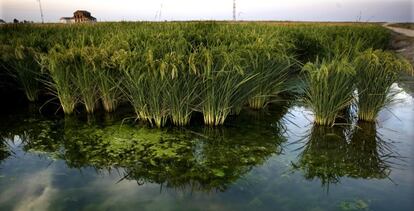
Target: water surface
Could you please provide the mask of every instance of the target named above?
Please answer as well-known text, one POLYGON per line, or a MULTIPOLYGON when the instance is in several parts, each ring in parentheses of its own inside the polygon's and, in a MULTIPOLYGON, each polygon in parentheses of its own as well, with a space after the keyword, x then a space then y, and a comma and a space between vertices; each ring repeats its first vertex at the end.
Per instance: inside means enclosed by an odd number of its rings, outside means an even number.
POLYGON ((20 110, 0 118, 0 210, 219 210, 414 210, 414 98, 404 90, 397 96, 398 101, 382 111, 376 123, 360 123, 350 120, 350 124, 330 128, 313 126, 311 113, 303 107, 289 103, 280 103, 271 107, 266 111, 244 110, 240 116, 230 118, 225 127, 209 128, 195 122, 192 127, 182 128, 152 129, 142 124, 124 120, 122 115, 86 117, 81 115, 74 117, 46 117, 38 114, 37 110, 20 110))

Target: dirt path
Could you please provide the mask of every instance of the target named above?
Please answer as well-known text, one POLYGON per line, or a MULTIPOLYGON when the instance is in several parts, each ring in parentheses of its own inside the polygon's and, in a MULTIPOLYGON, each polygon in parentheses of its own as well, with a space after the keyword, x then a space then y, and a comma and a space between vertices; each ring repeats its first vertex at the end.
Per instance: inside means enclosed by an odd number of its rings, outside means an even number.
POLYGON ((397 33, 402 34, 409 37, 414 37, 414 30, 407 29, 403 28, 394 27, 388 26, 393 23, 387 23, 383 25, 385 27, 397 33))
MULTIPOLYGON (((386 26, 389 24, 384 24, 383 26, 391 30, 392 30, 392 36, 390 44, 390 48, 410 61, 410 62, 414 67, 414 36, 408 36, 407 31, 414 34, 414 30, 405 29, 386 26)), ((401 73, 400 80, 400 86, 409 94, 414 97, 414 80, 413 76, 405 73, 401 73)))
POLYGON ((390 46, 390 48, 410 61, 413 66, 414 66, 414 30, 405 29, 387 26, 391 23, 386 24, 382 25, 392 31, 392 36, 390 46))

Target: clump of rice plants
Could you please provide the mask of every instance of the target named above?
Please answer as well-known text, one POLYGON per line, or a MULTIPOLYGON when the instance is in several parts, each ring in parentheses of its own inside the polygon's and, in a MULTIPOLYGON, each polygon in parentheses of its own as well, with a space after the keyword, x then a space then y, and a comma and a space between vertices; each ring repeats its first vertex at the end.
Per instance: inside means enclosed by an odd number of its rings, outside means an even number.
POLYGON ((280 93, 285 89, 285 84, 288 78, 293 58, 287 55, 283 52, 273 52, 269 50, 267 46, 253 46, 252 48, 247 50, 247 58, 245 59, 247 72, 252 75, 256 75, 254 79, 249 82, 253 83, 256 88, 251 97, 249 98, 248 103, 249 107, 253 109, 261 109, 266 106, 267 103, 269 103, 271 98, 278 95, 280 93))
MULTIPOLYGON (((314 61, 318 57, 338 58, 342 56, 349 56, 352 61, 356 55, 370 47, 375 49, 382 48, 387 40, 388 32, 380 26, 367 24, 361 25, 309 24, 280 25, 256 24, 231 24, 215 22, 203 23, 188 23, 100 23, 92 25, 57 26, 52 25, 42 26, 5 25, 0 36, 2 46, 22 46, 24 54, 23 64, 28 68, 33 56, 30 49, 34 49, 36 54, 40 54, 40 62, 45 71, 43 81, 59 100, 65 113, 72 113, 78 104, 83 104, 89 114, 94 112, 101 103, 107 112, 115 111, 123 98, 128 99, 138 118, 158 127, 163 127, 169 120, 175 125, 183 126, 189 123, 193 112, 203 112, 205 125, 222 125, 229 114, 238 114, 246 104, 253 109, 260 109, 271 103, 277 95, 285 90, 287 79, 295 73, 300 62, 314 61)), ((335 111, 340 107, 344 108, 337 98, 344 97, 349 89, 340 89, 331 85, 331 81, 342 86, 344 82, 339 79, 344 75, 351 75, 342 70, 319 71, 321 69, 351 69, 343 62, 326 61, 307 65, 306 69, 317 69, 318 71, 308 71, 310 81, 316 81, 307 98, 314 107, 315 114, 322 118, 332 119, 332 116, 341 116, 335 111), (328 85, 324 84, 320 81, 329 81, 328 85)), ((23 75, 16 74, 16 79, 29 82, 21 86, 34 93, 36 80, 25 70, 23 75)), ((27 93, 28 99, 34 99, 35 94, 27 93)), ((332 120, 319 120, 324 124, 332 123, 332 120)), ((15 69, 20 64, 6 63, 15 69)))
POLYGON ((355 77, 355 70, 351 64, 345 59, 334 59, 330 61, 323 60, 319 62, 319 60, 314 63, 308 63, 302 68, 305 72, 307 86, 305 91, 304 102, 306 105, 310 107, 314 114, 315 118, 315 123, 319 125, 325 125, 332 126, 337 118, 339 117, 340 111, 344 109, 352 103, 354 98, 353 94, 355 89, 354 81, 355 77))
POLYGON ((51 49, 48 54, 43 54, 39 57, 43 68, 47 69, 50 80, 45 80, 43 81, 46 86, 51 93, 59 99, 62 108, 65 114, 72 114, 74 111, 76 106, 79 101, 78 95, 78 91, 77 87, 73 83, 74 74, 72 70, 71 71, 72 60, 68 60, 66 54, 61 52, 63 50, 58 46, 51 49))
POLYGON ((80 96, 79 98, 81 103, 85 106, 87 113, 93 113, 97 105, 98 99, 98 91, 96 74, 90 64, 87 60, 87 57, 92 53, 93 49, 85 47, 83 48, 78 48, 74 47, 67 50, 67 56, 72 62, 71 66, 73 73, 73 83, 77 88, 79 92, 80 96))
POLYGON ((37 100, 40 89, 39 78, 40 74, 40 70, 39 66, 35 60, 36 50, 31 47, 25 47, 21 45, 15 47, 9 46, 2 46, 2 50, 4 54, 2 59, 4 63, 3 68, 5 68, 9 74, 16 80, 21 87, 25 94, 27 99, 31 102, 33 102, 37 100))
POLYGON ((116 51, 112 51, 103 47, 98 48, 94 48, 92 52, 91 51, 88 59, 91 64, 91 70, 95 75, 96 86, 98 98, 101 100, 103 107, 106 112, 113 112, 117 107, 121 99, 121 92, 120 85, 122 82, 122 73, 118 70, 119 62, 117 56, 116 51))
POLYGON ((165 76, 166 64, 159 60, 154 58, 154 52, 149 48, 141 58, 141 53, 135 52, 126 52, 122 53, 126 56, 126 61, 128 65, 124 66, 125 81, 124 82, 124 94, 127 96, 135 111, 137 119, 147 120, 149 123, 158 127, 162 127, 166 124, 168 117, 167 93, 168 85, 168 77, 172 76, 165 76))
POLYGON ((398 57, 393 53, 380 50, 375 50, 369 49, 356 58, 355 63, 358 77, 357 77, 358 101, 358 118, 363 121, 374 121, 382 108, 391 102, 396 92, 392 90, 391 85, 397 81, 398 77, 398 71, 404 70, 411 71, 411 65, 404 59, 398 57))
POLYGON ((188 124, 191 118, 192 113, 194 108, 196 108, 199 102, 201 87, 201 79, 198 73, 192 72, 192 71, 188 63, 185 62, 185 56, 181 54, 171 53, 168 56, 169 72, 174 73, 169 76, 167 91, 166 95, 167 95, 168 104, 170 108, 169 111, 171 118, 173 124, 179 126, 183 126, 188 124))
POLYGON ((247 100, 253 90, 246 87, 251 83, 246 83, 256 75, 251 76, 247 76, 239 64, 240 58, 237 53, 230 53, 221 48, 212 49, 200 48, 198 52, 191 56, 190 63, 191 68, 196 72, 201 73, 203 91, 202 89, 200 108, 199 108, 203 113, 205 125, 214 126, 222 125, 233 108, 241 107, 247 100))

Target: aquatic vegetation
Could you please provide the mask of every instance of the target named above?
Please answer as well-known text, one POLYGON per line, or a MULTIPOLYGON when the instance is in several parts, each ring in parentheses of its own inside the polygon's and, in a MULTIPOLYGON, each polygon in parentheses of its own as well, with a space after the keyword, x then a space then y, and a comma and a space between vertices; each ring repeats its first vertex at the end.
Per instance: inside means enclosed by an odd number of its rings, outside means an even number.
MULTIPOLYGON (((332 124, 334 119, 339 116, 338 110, 343 110, 349 102, 341 102, 341 96, 345 99, 349 89, 341 90, 345 76, 350 68, 346 64, 336 58, 349 57, 350 62, 358 54, 368 48, 381 49, 388 43, 389 31, 377 25, 363 24, 337 25, 333 24, 231 24, 219 22, 191 22, 173 23, 100 23, 92 25, 76 25, 65 27, 53 25, 44 26, 18 25, 1 27, 5 30, 0 36, 2 49, 8 46, 21 46, 20 54, 8 53, 11 61, 18 61, 22 65, 7 63, 24 74, 16 74, 16 78, 27 92, 27 98, 35 99, 38 93, 47 90, 57 97, 65 114, 71 114, 80 105, 84 106, 87 113, 93 113, 102 106, 106 112, 116 111, 120 104, 130 104, 134 110, 136 119, 143 120, 156 127, 163 127, 169 123, 179 126, 189 125, 193 112, 202 112, 205 125, 215 126, 223 125, 230 115, 238 115, 246 106, 257 110, 262 109, 290 91, 293 86, 288 84, 291 78, 297 77, 303 63, 309 62, 315 64, 315 69, 323 69, 320 60, 327 68, 339 70, 306 72, 330 72, 312 79, 317 85, 322 79, 330 81, 325 89, 338 88, 332 105, 308 97, 319 123, 324 124, 332 124), (40 84, 36 79, 25 67, 32 64, 36 73, 39 63, 43 70, 40 84), (340 82, 336 88, 331 84, 340 82)), ((311 69, 312 64, 308 64, 304 69, 311 69)), ((44 99, 45 102, 53 102, 53 99, 44 99)))
POLYGON ((110 47, 105 47, 101 46, 92 48, 86 56, 91 67, 91 72, 93 72, 95 79, 94 83, 96 83, 97 95, 101 102, 105 111, 107 112, 111 112, 115 111, 121 100, 122 96, 120 85, 123 81, 122 74, 118 68, 119 64, 117 59, 117 50, 110 47))
POLYGON ((167 91, 168 85, 163 75, 164 68, 166 68, 164 63, 154 59, 154 55, 152 50, 147 50, 144 57, 142 57, 138 54, 134 52, 125 52, 129 57, 127 60, 129 65, 122 71, 125 73, 124 92, 127 96, 135 111, 137 119, 141 119, 146 120, 150 123, 156 125, 157 127, 161 127, 165 125, 168 117, 167 96, 167 91))
POLYGON ((319 125, 325 125, 332 126, 337 118, 339 117, 340 111, 344 109, 352 103, 354 99, 353 93, 354 95, 355 86, 354 81, 355 75, 355 71, 352 65, 348 62, 346 58, 336 59, 330 61, 322 60, 315 63, 308 63, 303 67, 306 77, 307 86, 305 89, 304 103, 311 108, 314 113, 315 119, 315 123, 319 125))
POLYGON ((36 62, 35 58, 37 53, 36 50, 31 47, 17 46, 1 46, 2 55, 2 62, 1 66, 5 69, 12 78, 16 80, 21 87, 25 94, 27 99, 31 102, 37 101, 39 93, 41 89, 39 84, 40 70, 39 66, 36 62))
POLYGON ((270 48, 259 41, 257 43, 246 47, 247 56, 245 58, 244 62, 246 62, 246 72, 247 72, 255 77, 248 83, 254 84, 255 88, 251 96, 248 101, 249 107, 253 109, 261 109, 269 103, 272 97, 276 97, 280 93, 286 89, 286 82, 294 62, 292 57, 286 54, 283 50, 277 49, 268 49, 270 48))
POLYGON ((77 87, 79 94, 79 98, 80 102, 84 105, 88 113, 93 113, 97 105, 98 99, 98 92, 97 79, 96 75, 98 75, 101 73, 94 72, 92 66, 87 60, 88 55, 93 54, 93 49, 85 47, 79 48, 75 47, 67 50, 68 55, 64 56, 71 60, 71 66, 73 73, 73 83, 75 87, 77 87))
POLYGON ((381 109, 392 102, 394 95, 398 93, 390 87, 397 81, 400 70, 409 72, 412 68, 408 61, 398 57, 392 53, 380 50, 375 50, 369 49, 357 57, 355 61, 355 65, 357 72, 358 106, 358 116, 361 121, 375 121, 376 118, 381 109))
POLYGON ((200 110, 203 114, 205 124, 212 126, 222 125, 233 109, 241 106, 248 101, 247 100, 253 90, 249 81, 257 75, 246 75, 243 69, 238 65, 240 58, 238 54, 228 52, 223 48, 212 49, 212 50, 201 48, 197 53, 190 58, 190 65, 193 71, 197 73, 201 73, 202 81, 202 86, 200 110))
POLYGON ((50 77, 50 80, 42 80, 48 90, 52 94, 59 99, 62 108, 65 114, 72 114, 74 111, 76 106, 79 101, 79 89, 75 86, 74 81, 74 74, 71 69, 72 65, 72 61, 69 59, 59 46, 50 50, 50 52, 46 55, 41 55, 40 59, 41 61, 42 67, 48 70, 47 76, 50 77))

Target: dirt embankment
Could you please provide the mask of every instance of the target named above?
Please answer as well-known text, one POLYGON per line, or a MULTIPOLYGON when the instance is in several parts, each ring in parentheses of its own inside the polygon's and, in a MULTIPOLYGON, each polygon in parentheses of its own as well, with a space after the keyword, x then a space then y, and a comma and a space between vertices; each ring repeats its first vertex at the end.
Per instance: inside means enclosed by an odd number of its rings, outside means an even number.
POLYGON ((390 48, 410 61, 413 66, 414 66, 414 37, 409 37, 405 35, 393 31, 392 33, 392 37, 390 45, 390 48))
MULTIPOLYGON (((414 37, 411 37, 392 31, 392 38, 390 44, 390 48, 410 61, 414 68, 414 37)), ((400 79, 400 86, 409 94, 414 97, 414 79, 413 75, 405 74, 407 73, 402 73, 400 79)))

